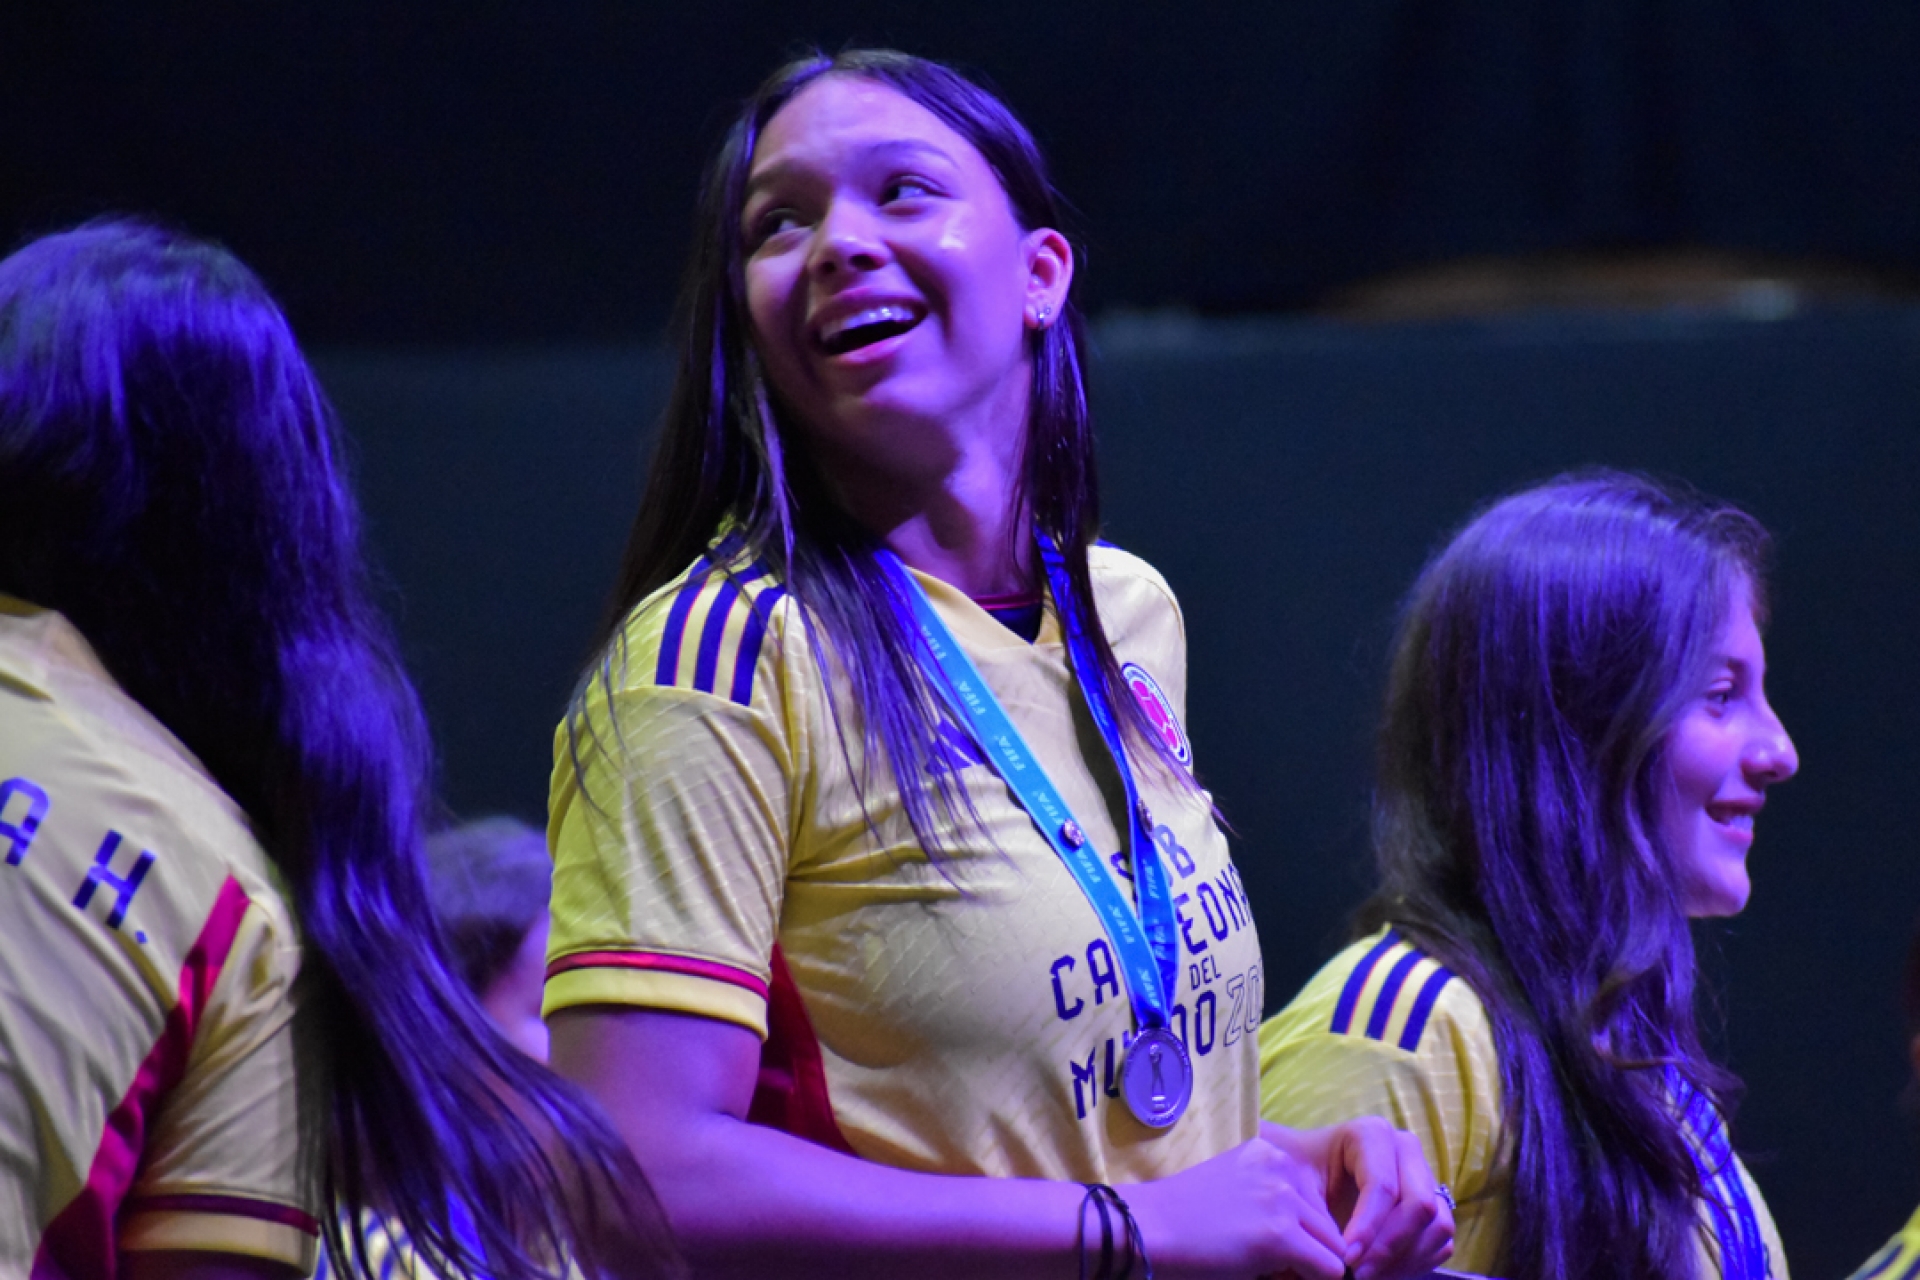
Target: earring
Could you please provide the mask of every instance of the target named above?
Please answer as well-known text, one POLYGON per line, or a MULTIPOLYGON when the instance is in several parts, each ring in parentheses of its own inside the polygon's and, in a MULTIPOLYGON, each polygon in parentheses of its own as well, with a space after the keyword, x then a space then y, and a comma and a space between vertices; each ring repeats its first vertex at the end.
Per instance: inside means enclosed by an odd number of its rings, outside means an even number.
POLYGON ((1052 313, 1050 307, 1043 305, 1036 309, 1034 320, 1036 327, 1045 327, 1052 313))

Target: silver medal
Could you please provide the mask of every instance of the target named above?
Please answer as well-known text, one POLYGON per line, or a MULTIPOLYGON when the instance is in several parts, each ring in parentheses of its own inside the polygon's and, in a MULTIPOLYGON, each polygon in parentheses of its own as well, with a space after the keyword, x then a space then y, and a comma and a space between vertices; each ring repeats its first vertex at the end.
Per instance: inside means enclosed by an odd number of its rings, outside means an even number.
POLYGON ((1191 1098, 1193 1079, 1189 1054, 1181 1040, 1164 1027, 1141 1030, 1126 1050, 1120 1071, 1120 1092, 1131 1113, 1144 1124, 1156 1128, 1168 1128, 1182 1116, 1191 1098))

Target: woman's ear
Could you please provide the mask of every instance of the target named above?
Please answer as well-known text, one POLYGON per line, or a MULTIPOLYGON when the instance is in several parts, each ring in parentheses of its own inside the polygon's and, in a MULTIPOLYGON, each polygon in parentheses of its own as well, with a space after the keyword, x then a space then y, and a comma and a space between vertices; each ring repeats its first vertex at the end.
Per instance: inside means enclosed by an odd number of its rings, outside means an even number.
POLYGON ((1036 329, 1048 328, 1060 314, 1069 292, 1074 270, 1074 260, 1071 245, 1061 233, 1050 228, 1038 228, 1028 233, 1024 242, 1028 267, 1026 314, 1029 326, 1036 329))

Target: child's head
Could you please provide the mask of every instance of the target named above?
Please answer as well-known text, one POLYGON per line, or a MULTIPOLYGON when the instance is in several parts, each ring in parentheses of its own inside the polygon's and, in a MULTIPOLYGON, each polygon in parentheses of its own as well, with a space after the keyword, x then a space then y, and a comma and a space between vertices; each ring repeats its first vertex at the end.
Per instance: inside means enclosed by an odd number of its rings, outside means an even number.
POLYGON ((488 817, 442 831, 426 841, 433 903, 461 977, 510 1041, 537 1060, 546 1061, 549 1036, 540 1014, 547 941, 551 864, 543 835, 511 817, 488 817))
POLYGON ((1381 741, 1381 851, 1390 871, 1455 900, 1475 903, 1510 948, 1552 936, 1577 949, 1608 930, 1683 929, 1686 915, 1731 914, 1746 903, 1745 850, 1764 787, 1792 776, 1798 760, 1760 686, 1766 535, 1744 512, 1633 475, 1598 472, 1563 477, 1498 501, 1468 524, 1424 570, 1402 620, 1381 741), (1740 731, 1728 751, 1704 750, 1694 722, 1703 715, 1717 724, 1715 742, 1740 731))

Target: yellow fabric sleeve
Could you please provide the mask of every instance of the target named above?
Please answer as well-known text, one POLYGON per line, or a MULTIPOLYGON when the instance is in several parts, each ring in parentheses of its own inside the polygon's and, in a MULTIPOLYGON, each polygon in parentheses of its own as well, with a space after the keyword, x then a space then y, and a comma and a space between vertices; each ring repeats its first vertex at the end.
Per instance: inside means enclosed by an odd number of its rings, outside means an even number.
POLYGON ((555 859, 545 1012, 593 1004, 639 1006, 715 1018, 766 1035, 766 988, 792 861, 796 725, 788 723, 785 670, 794 661, 772 634, 750 645, 751 604, 745 596, 725 594, 717 582, 685 585, 636 610, 629 620, 611 696, 604 685, 590 692, 583 723, 557 731, 548 834, 555 859), (719 678, 703 683, 676 667, 678 683, 658 683, 663 630, 681 636, 683 659, 695 646, 691 638, 711 629, 719 639, 719 678))
POLYGON ((307 1273, 314 1269, 318 1248, 318 1237, 296 1226, 235 1214, 166 1211, 133 1213, 120 1229, 120 1249, 130 1252, 163 1251, 201 1251, 226 1253, 283 1263, 307 1273))
POLYGON ((543 1017, 561 1009, 595 1005, 635 1006, 707 1017, 743 1026, 764 1040, 767 1035, 767 999, 735 984, 684 974, 604 966, 571 969, 548 977, 543 1003, 543 1017))

